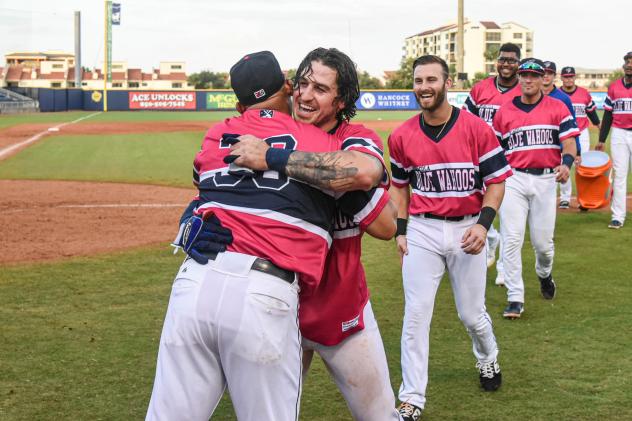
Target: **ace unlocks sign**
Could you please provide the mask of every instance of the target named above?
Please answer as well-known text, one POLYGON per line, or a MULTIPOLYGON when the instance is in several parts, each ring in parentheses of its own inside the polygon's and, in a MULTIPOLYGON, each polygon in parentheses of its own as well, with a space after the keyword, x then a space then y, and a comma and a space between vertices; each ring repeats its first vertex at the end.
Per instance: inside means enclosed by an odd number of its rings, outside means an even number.
POLYGON ((195 92, 148 92, 129 92, 129 109, 156 109, 173 110, 175 109, 196 110, 196 97, 195 92))

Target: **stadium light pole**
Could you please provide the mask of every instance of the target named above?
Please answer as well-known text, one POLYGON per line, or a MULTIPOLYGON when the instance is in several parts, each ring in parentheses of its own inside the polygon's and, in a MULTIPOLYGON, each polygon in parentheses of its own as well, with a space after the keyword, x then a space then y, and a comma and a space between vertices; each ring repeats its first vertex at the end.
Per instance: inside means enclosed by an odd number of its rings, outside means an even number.
POLYGON ((457 72, 457 83, 456 85, 459 90, 463 88, 464 81, 460 80, 460 74, 464 73, 464 6, 464 0, 458 0, 458 16, 457 39, 457 64, 456 68, 457 72))
POLYGON ((104 65, 102 71, 104 81, 103 98, 103 111, 107 113, 107 78, 108 56, 108 0, 104 0, 104 6, 105 4, 104 12, 105 10, 104 17, 104 65))

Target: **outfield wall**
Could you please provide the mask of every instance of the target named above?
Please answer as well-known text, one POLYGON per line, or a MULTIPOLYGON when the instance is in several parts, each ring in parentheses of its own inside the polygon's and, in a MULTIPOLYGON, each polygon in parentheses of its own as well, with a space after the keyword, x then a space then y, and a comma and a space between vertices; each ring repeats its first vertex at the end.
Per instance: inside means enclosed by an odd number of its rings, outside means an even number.
MULTIPOLYGON (((109 90, 107 94, 107 111, 149 110, 190 111, 234 110, 237 99, 232 90, 159 91, 135 90, 109 90)), ((34 93, 40 105, 40 111, 47 112, 74 110, 83 110, 98 111, 103 110, 104 99, 102 90, 60 89, 39 88, 34 93)), ((361 91, 360 97, 356 103, 358 110, 419 110, 414 94, 410 91, 376 90, 361 91)), ((447 100, 453 105, 459 107, 463 106, 469 91, 449 91, 447 100)), ((603 108, 606 92, 600 91, 590 92, 599 110, 603 108)))

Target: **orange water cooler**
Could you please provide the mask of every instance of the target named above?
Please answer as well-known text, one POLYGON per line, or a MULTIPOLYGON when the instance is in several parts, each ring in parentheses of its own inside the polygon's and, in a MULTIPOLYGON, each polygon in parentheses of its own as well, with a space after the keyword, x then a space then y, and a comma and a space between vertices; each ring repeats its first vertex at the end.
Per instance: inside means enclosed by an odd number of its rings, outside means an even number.
POLYGON ((575 175, 577 192, 577 197, 580 207, 587 209, 596 209, 606 206, 610 203, 611 193, 611 173, 612 163, 608 154, 600 151, 588 151, 582 154, 582 160, 581 164, 577 166, 575 175))

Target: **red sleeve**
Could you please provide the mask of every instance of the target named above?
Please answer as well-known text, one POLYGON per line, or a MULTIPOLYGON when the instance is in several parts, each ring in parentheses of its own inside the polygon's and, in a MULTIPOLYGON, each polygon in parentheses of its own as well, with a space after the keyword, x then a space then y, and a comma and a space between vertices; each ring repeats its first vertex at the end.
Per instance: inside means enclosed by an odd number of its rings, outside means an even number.
POLYGON ((358 216, 360 218, 359 222, 361 231, 365 231, 367 227, 373 223, 388 203, 390 199, 388 191, 383 188, 377 188, 372 196, 370 201, 358 216))
POLYGON ((403 188, 409 185, 409 175, 405 165, 403 150, 401 150, 401 139, 397 131, 389 136, 388 142, 391 168, 391 180, 394 187, 403 188))

